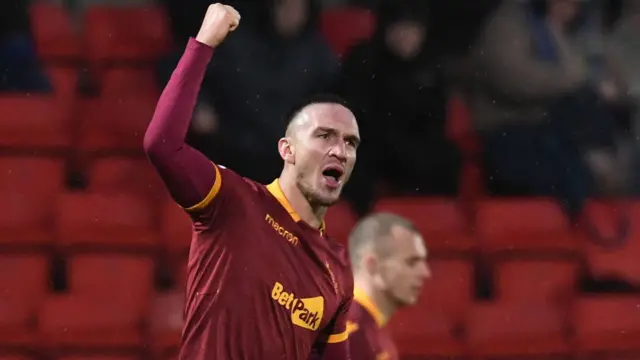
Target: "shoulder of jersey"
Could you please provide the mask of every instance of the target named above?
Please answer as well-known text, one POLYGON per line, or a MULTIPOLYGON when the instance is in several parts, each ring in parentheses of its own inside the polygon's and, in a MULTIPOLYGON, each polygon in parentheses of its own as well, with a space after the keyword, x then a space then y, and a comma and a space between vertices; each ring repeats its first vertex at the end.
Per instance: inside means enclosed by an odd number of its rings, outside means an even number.
POLYGON ((220 169, 228 171, 234 174, 233 175, 233 176, 239 178, 255 192, 261 192, 261 189, 262 190, 266 191, 266 187, 263 185, 249 178, 245 177, 231 169, 223 165, 216 164, 220 169))

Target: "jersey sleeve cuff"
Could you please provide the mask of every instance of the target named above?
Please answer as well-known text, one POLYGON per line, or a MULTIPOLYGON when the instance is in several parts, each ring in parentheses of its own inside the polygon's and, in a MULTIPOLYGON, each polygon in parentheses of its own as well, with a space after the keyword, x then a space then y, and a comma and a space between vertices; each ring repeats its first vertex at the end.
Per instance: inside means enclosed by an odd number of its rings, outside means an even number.
POLYGON ((211 204, 211 203, 216 197, 220 191, 222 184, 222 180, 221 173, 217 165, 213 164, 215 171, 215 178, 214 183, 211 188, 209 192, 204 199, 195 205, 184 209, 188 212, 195 212, 200 211, 204 209, 211 204))
POLYGON ((346 341, 348 338, 348 334, 349 334, 347 330, 344 331, 344 332, 337 334, 333 334, 328 337, 326 342, 329 343, 338 343, 346 341))

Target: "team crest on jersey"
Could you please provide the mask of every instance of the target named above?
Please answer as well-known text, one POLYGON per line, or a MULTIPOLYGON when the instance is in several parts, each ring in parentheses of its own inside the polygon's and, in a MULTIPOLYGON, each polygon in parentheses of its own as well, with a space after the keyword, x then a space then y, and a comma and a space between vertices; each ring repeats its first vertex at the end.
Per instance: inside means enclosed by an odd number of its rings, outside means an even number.
POLYGON ((294 325, 310 330, 315 331, 319 328, 322 320, 324 309, 324 298, 320 296, 309 298, 299 298, 292 292, 286 292, 282 283, 276 282, 273 287, 271 295, 273 300, 290 312, 291 316, 291 320, 294 325))
POLYGON ((376 360, 389 360, 390 358, 390 357, 389 353, 385 352, 383 352, 376 355, 376 360))

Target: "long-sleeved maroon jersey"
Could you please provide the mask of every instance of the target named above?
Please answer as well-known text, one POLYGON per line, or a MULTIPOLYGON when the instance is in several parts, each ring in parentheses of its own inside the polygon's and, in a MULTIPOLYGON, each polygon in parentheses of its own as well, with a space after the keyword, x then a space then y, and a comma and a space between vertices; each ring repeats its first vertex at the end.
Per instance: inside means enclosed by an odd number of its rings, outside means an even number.
POLYGON ((303 360, 313 356, 342 360, 348 358, 346 319, 353 295, 353 281, 344 247, 326 236, 323 230, 312 227, 300 219, 284 196, 277 180, 267 186, 249 180, 228 169, 211 163, 199 152, 185 144, 184 140, 198 92, 212 49, 191 39, 186 51, 160 99, 153 119, 145 136, 145 150, 174 198, 192 217, 194 230, 189 257, 185 325, 179 359, 184 360, 303 360))
POLYGON ((354 300, 349 313, 347 326, 348 330, 351 356, 351 360, 398 360, 399 356, 390 333, 384 326, 387 320, 367 295, 363 292, 356 288, 354 300))

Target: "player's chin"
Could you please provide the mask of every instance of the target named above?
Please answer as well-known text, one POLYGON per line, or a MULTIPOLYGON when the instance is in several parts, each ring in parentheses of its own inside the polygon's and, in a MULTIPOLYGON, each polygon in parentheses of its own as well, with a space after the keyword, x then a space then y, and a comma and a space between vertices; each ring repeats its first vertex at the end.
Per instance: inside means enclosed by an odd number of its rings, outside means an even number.
POLYGON ((336 187, 331 187, 324 184, 320 184, 316 189, 314 196, 317 204, 324 206, 329 206, 333 205, 339 201, 342 189, 342 186, 336 187))
POLYGON ((410 306, 411 305, 415 305, 419 300, 420 294, 421 292, 419 288, 417 289, 411 289, 409 293, 404 297, 404 305, 410 306))
POLYGON ((340 198, 340 191, 328 191, 324 190, 326 191, 322 191, 316 196, 317 198, 317 203, 318 203, 323 206, 331 206, 339 202, 340 198))

